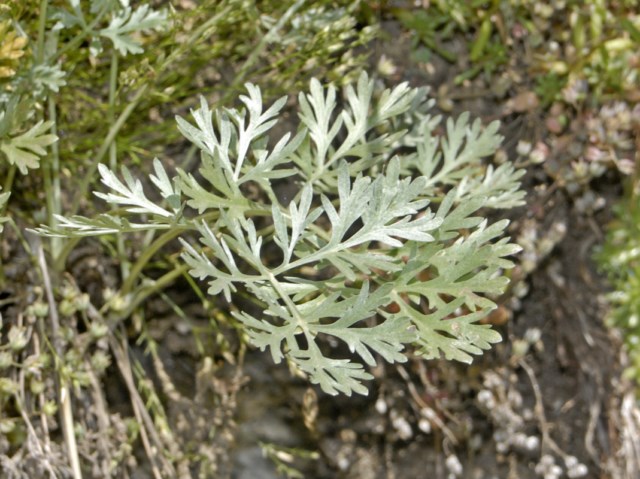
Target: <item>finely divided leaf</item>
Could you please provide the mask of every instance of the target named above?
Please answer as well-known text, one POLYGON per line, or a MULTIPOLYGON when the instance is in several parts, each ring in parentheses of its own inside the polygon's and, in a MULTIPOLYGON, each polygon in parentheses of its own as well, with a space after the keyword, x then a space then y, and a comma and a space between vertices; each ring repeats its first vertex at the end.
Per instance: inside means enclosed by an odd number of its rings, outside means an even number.
MULTIPOLYGON (((499 334, 478 322, 496 306, 491 298, 503 293, 508 281, 502 272, 513 265, 508 258, 519 250, 505 236, 507 221, 487 222, 482 209, 510 207, 523 203, 519 185, 522 173, 509 164, 494 168, 481 162, 494 152, 500 140, 497 122, 485 127, 463 115, 447 122, 443 138, 433 134, 439 119, 426 116, 424 92, 402 84, 377 95, 374 81, 363 73, 355 86, 346 88, 344 107, 340 107, 333 87, 324 88, 313 79, 308 93, 299 95, 300 122, 296 134, 285 133, 277 141, 267 138, 286 105, 284 98, 265 108, 259 87, 247 83, 247 94, 240 97, 243 108, 212 111, 204 98, 192 113, 193 123, 177 117, 178 130, 202 153, 198 173, 178 171, 178 177, 172 179, 157 159, 150 179, 168 207, 146 198, 141 183, 124 168, 121 179, 101 164, 99 172, 109 191, 97 196, 124 208, 112 216, 62 218, 56 229, 40 229, 43 234, 76 236, 147 229, 179 227, 197 234, 200 242, 182 236, 182 257, 192 276, 208 283, 208 295, 223 295, 229 303, 242 294, 233 311, 251 344, 269 352, 276 363, 284 359, 329 394, 367 394, 363 381, 373 378, 365 369, 381 359, 390 362, 406 362, 405 346, 412 342, 426 358, 440 357, 467 362, 500 339, 499 334), (140 213, 148 224, 129 223, 126 216, 140 213), (391 302, 399 311, 390 313, 391 302)), ((112 25, 114 40, 124 53, 136 51, 130 33, 135 14, 130 12, 112 25)))
POLYGON ((22 174, 27 174, 29 168, 39 168, 39 159, 47 153, 45 147, 50 145, 59 140, 57 136, 46 132, 50 130, 53 125, 52 121, 38 121, 33 127, 23 134, 5 139, 0 141, 0 149, 6 156, 10 164, 16 165, 22 174))
POLYGON ((139 231, 148 231, 156 229, 169 229, 170 225, 159 223, 131 223, 126 218, 105 214, 101 214, 93 218, 88 218, 76 215, 70 217, 66 217, 59 215, 55 215, 57 223, 54 227, 45 226, 32 230, 37 233, 52 237, 86 237, 100 235, 120 233, 129 233, 139 231))
POLYGON ((372 375, 366 372, 361 364, 355 363, 347 359, 331 359, 323 355, 316 343, 311 341, 307 350, 297 350, 290 353, 292 362, 302 371, 308 375, 311 382, 320 386, 325 393, 332 395, 342 393, 351 396, 352 392, 364 395, 368 395, 368 391, 361 381, 373 379, 372 375))
POLYGON ((155 11, 151 9, 149 5, 143 5, 134 10, 129 7, 124 8, 114 15, 108 27, 100 30, 99 34, 104 37, 108 38, 113 42, 114 46, 122 55, 143 53, 143 50, 140 42, 135 36, 141 33, 162 28, 166 23, 167 19, 167 15, 166 11, 155 11))
POLYGON ((420 352, 426 359, 437 359, 444 355, 445 359, 471 363, 473 358, 470 354, 481 354, 483 350, 489 349, 491 344, 499 342, 501 338, 500 334, 490 328, 490 325, 476 324, 479 320, 486 316, 490 309, 464 313, 462 309, 464 302, 464 298, 457 298, 450 302, 442 305, 429 314, 424 314, 409 305, 403 305, 399 314, 395 315, 398 319, 407 317, 417 326, 419 338, 417 342, 420 348, 420 352))
POLYGON ((146 213, 167 218, 175 217, 175 213, 170 212, 159 206, 154 202, 146 198, 140 180, 134 178, 125 166, 121 169, 125 182, 121 182, 117 177, 106 165, 100 164, 98 167, 101 178, 101 182, 116 193, 106 193, 95 192, 96 196, 101 198, 110 203, 116 204, 127 205, 127 211, 133 213, 142 214, 146 213))

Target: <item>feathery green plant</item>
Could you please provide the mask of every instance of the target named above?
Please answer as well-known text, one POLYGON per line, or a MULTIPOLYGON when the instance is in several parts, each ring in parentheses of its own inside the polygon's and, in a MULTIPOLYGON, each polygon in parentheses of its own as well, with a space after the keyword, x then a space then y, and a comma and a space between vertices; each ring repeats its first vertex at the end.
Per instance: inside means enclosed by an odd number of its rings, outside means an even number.
POLYGON ((482 208, 509 208, 523 203, 518 181, 523 172, 506 163, 496 168, 484 165, 481 159, 493 153, 501 141, 496 122, 483 129, 479 119, 470 124, 468 114, 446 121, 446 135, 439 137, 433 132, 441 120, 427 115, 426 91, 403 84, 375 95, 374 82, 362 73, 355 87, 346 86, 344 107, 339 107, 334 86, 323 89, 317 80, 311 80, 310 91, 299 95, 300 128, 271 144, 268 135, 287 101, 284 97, 265 109, 259 87, 247 83, 247 94, 240 97, 244 108, 211 110, 203 97, 200 108, 192 112, 193 122, 177 117, 179 131, 202 152, 199 175, 180 170, 172 179, 157 158, 150 179, 163 201, 146 196, 141 182, 123 167, 121 178, 104 164, 98 168, 107 192, 96 195, 120 209, 93 217, 58 217, 58 228, 43 227, 37 231, 45 235, 82 236, 163 229, 182 231, 183 258, 194 277, 208 281, 210 296, 222 295, 231 302, 240 288, 250 293, 260 306, 238 302, 235 316, 244 327, 251 343, 269 352, 276 363, 284 359, 329 394, 368 393, 362 381, 372 378, 361 362, 374 366, 377 354, 389 362, 406 362, 405 345, 414 343, 425 358, 439 357, 466 362, 501 339, 498 333, 477 322, 496 306, 490 297, 501 293, 509 280, 502 273, 513 265, 507 258, 520 249, 503 235, 509 221, 490 222, 479 213, 482 208), (199 234, 199 244, 190 240, 189 229, 199 234), (335 346, 342 341, 353 354, 347 354, 335 346))
POLYGON ((611 310, 608 316, 608 324, 612 327, 617 328, 621 331, 630 360, 626 373, 627 376, 638 381, 640 377, 640 228, 640 205, 636 181, 633 185, 615 208, 616 218, 608 227, 605 243, 597 253, 596 257, 602 269, 608 274, 613 290, 608 296, 611 306, 611 310))

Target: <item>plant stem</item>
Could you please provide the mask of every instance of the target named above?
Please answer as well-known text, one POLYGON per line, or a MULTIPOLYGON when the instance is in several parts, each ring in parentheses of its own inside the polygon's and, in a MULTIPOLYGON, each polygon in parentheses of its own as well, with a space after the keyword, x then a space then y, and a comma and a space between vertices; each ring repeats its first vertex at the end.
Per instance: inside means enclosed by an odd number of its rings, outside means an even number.
MULTIPOLYGON (((58 142, 54 142, 51 146, 51 160, 46 162, 47 168, 44 169, 45 173, 45 180, 49 177, 49 181, 45 181, 45 189, 48 185, 49 189, 46 192, 47 196, 48 216, 49 223, 54 229, 58 223, 55 215, 61 214, 61 198, 60 175, 60 158, 58 142)), ((48 101, 49 118, 53 123, 51 129, 51 133, 57 136, 57 116, 55 100, 52 96, 49 96, 48 101)), ((59 237, 51 237, 51 254, 55 265, 55 261, 62 249, 62 239, 59 237)))
POLYGON ((38 26, 38 34, 36 48, 36 64, 42 64, 44 60, 44 40, 45 34, 46 20, 48 5, 48 0, 41 0, 40 5, 39 17, 38 26))
MULTIPOLYGON (((56 142, 51 147, 51 160, 44 161, 42 170, 47 207, 48 223, 54 227, 57 223, 54 215, 61 212, 60 197, 59 156, 59 148, 56 142)), ((43 65, 45 62, 45 53, 44 48, 46 31, 46 22, 48 6, 48 0, 41 0, 38 27, 38 33, 35 56, 37 65, 43 65)), ((51 96, 48 96, 48 108, 49 118, 53 123, 51 133, 57 135, 56 112, 55 102, 51 96)), ((53 258, 56 258, 61 249, 62 239, 57 237, 51 237, 51 254, 53 258)))
POLYGON ((128 306, 123 312, 114 315, 114 320, 117 323, 126 318, 130 317, 136 309, 138 307, 150 296, 162 290, 173 283, 178 278, 188 271, 190 265, 183 264, 167 273, 156 280, 152 284, 143 286, 135 293, 128 306))
POLYGON ((123 295, 129 294, 133 288, 135 279, 137 278, 153 256, 166 244, 180 235, 186 229, 176 226, 161 235, 161 236, 151 243, 151 245, 143 250, 142 253, 131 269, 128 276, 124 278, 124 282, 120 290, 123 295))
POLYGON ((110 128, 107 136, 102 143, 96 155, 89 166, 86 173, 79 186, 71 208, 70 216, 76 214, 79 208, 81 200, 86 197, 86 193, 91 182, 92 181, 98 166, 107 153, 111 144, 126 121, 135 109, 150 85, 146 84, 138 89, 129 103, 115 121, 110 128))
MULTIPOLYGON (((115 121, 115 111, 116 95, 118 76, 118 55, 116 50, 114 49, 111 56, 111 64, 109 82, 109 95, 108 112, 110 125, 113 125, 115 121)), ((127 279, 129 275, 130 264, 126 252, 123 234, 117 234, 116 239, 118 255, 120 264, 121 276, 123 280, 127 279)), ((109 165, 111 170, 115 170, 117 163, 117 146, 115 136, 109 147, 109 165)))
MULTIPOLYGON (((69 386, 67 378, 59 374, 57 378, 58 395, 58 399, 60 406, 60 417, 62 429, 72 473, 73 479, 82 479, 79 456, 75 434, 73 411, 71 404, 71 390, 69 386)), ((46 262, 42 245, 38 243, 37 252, 37 256, 49 309, 49 317, 51 324, 53 344, 56 357, 58 359, 63 358, 63 353, 60 340, 60 324, 51 281, 46 262)))
MULTIPOLYGON (((108 112, 110 125, 113 125, 115 120, 115 107, 117 83, 118 71, 118 55, 115 49, 112 51, 110 68, 109 87, 108 112)), ((109 165, 112 170, 116 168, 117 162, 117 151, 115 137, 109 146, 109 165)))
POLYGON ((296 305, 282 287, 274 274, 265 267, 261 267, 261 272, 269 281, 289 310, 292 316, 296 321, 297 326, 307 335, 309 335, 309 330, 308 325, 301 315, 296 305))

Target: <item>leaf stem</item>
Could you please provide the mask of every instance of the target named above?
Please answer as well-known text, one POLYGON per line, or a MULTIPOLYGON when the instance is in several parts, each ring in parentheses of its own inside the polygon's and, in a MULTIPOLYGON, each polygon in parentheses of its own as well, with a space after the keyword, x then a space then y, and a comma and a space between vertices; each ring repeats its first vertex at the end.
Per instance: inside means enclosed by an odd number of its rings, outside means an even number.
POLYGON ((99 163, 101 162, 109 150, 111 144, 121 129, 148 89, 149 85, 147 83, 138 89, 129 103, 111 126, 107 135, 95 156, 88 167, 87 171, 79 186, 70 211, 70 216, 75 215, 79 208, 81 200, 86 197, 86 193, 90 184, 94 177, 99 163))
MULTIPOLYGON (((51 157, 50 161, 46 161, 44 171, 48 211, 47 210, 49 224, 53 228, 57 227, 58 222, 55 216, 61 214, 61 196, 60 173, 60 152, 58 142, 54 142, 51 146, 51 157)), ((49 96, 48 101, 49 118, 53 123, 50 133, 57 136, 57 118, 56 103, 53 96, 49 96)), ((51 254, 55 265, 58 256, 62 249, 62 239, 59 237, 51 237, 51 254)))
MULTIPOLYGON (((118 53, 114 48, 111 55, 111 59, 109 83, 109 97, 108 104, 109 121, 112 126, 115 120, 115 111, 116 95, 118 76, 118 53)), ((125 249, 124 238, 119 232, 116 236, 116 242, 120 265, 121 276, 124 281, 129 277, 130 265, 125 249)), ((111 170, 115 170, 117 165, 117 145, 115 136, 109 146, 109 163, 111 170)))
POLYGON ((182 228, 178 226, 174 226, 173 228, 165 232, 159 237, 151 243, 149 247, 145 248, 140 256, 131 269, 127 277, 124 278, 124 282, 121 288, 121 293, 124 295, 128 294, 132 289, 136 279, 153 256, 166 244, 180 235, 186 228, 182 228))
POLYGON ((46 22, 47 13, 48 5, 48 0, 41 0, 40 4, 40 8, 38 24, 38 34, 36 48, 36 64, 42 64, 44 60, 44 42, 46 22))
POLYGON ((261 267, 261 272, 271 284, 285 304, 291 313, 292 317, 295 319, 298 326, 305 335, 309 338, 310 334, 307 324, 302 317, 297 307, 288 294, 283 289, 276 277, 272 272, 265 267, 261 267))
POLYGON ((131 316, 136 309, 138 307, 150 296, 162 290, 173 283, 177 278, 181 276, 189 270, 189 265, 185 264, 182 264, 159 278, 149 285, 142 286, 134 295, 126 309, 122 312, 117 314, 114 318, 116 322, 120 321, 131 316))
MULTIPOLYGON (((51 145, 51 160, 44 162, 42 171, 47 207, 48 223, 54 227, 57 223, 54 216, 55 214, 59 214, 61 210, 61 203, 59 169, 59 148, 56 142, 51 145)), ((38 32, 36 48, 36 65, 43 65, 45 62, 45 47, 46 25, 47 13, 49 4, 49 0, 41 0, 38 24, 38 32)), ((48 110, 49 118, 53 123, 51 130, 52 135, 57 135, 56 110, 55 100, 48 94, 48 110)), ((55 260, 61 249, 62 240, 58 237, 53 237, 50 239, 51 245, 51 255, 55 260)))

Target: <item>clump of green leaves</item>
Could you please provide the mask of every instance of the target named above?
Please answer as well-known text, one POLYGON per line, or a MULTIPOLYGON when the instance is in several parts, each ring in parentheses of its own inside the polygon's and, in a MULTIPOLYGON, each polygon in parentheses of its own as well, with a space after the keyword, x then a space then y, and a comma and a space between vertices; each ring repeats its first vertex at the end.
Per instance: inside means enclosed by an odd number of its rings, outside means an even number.
POLYGON ((46 147, 56 142, 58 138, 55 134, 48 133, 53 125, 52 121, 39 121, 24 131, 21 130, 17 117, 12 115, 12 106, 9 104, 5 111, 0 112, 0 150, 6 157, 10 165, 15 165, 22 174, 27 174, 28 169, 37 169, 40 165, 40 160, 46 153, 46 147))
POLYGON ((481 72, 491 73, 508 63, 508 46, 497 34, 496 23, 492 18, 504 8, 508 2, 487 2, 480 0, 465 1, 461 0, 441 0, 429 4, 427 7, 399 6, 392 8, 391 12, 411 34, 414 47, 413 56, 417 61, 429 62, 434 54, 450 62, 455 62, 460 55, 451 49, 451 41, 462 33, 468 34, 469 40, 466 52, 472 63, 470 69, 460 75, 455 82, 459 82, 474 77, 481 72))
MULTIPOLYGON (((67 84, 67 76, 75 66, 73 61, 62 62, 61 57, 79 43, 87 40, 90 45, 89 52, 94 58, 102 52, 104 40, 108 40, 116 51, 123 55, 139 53, 143 51, 140 39, 142 34, 167 26, 167 13, 162 10, 154 11, 146 4, 133 9, 125 2, 107 2, 95 0, 84 6, 77 2, 57 8, 45 2, 40 7, 40 25, 36 33, 14 25, 20 25, 17 18, 0 19, 0 36, 4 37, 0 44, 0 151, 9 163, 23 174, 40 167, 40 160, 46 155, 46 147, 56 142, 58 137, 50 131, 57 125, 55 119, 44 121, 43 116, 43 104, 67 84), (58 48, 60 40, 66 40, 71 32, 82 31, 58 48), (47 20, 56 20, 56 25, 46 31, 47 20), (26 54, 26 46, 31 46, 31 51, 26 54)), ((13 4, 5 9, 10 13, 19 8, 13 4)), ((50 114, 53 108, 54 103, 50 103, 50 114)), ((33 8, 33 5, 26 5, 25 9, 33 8)))
POLYGON ((491 223, 478 212, 483 208, 508 208, 521 204, 524 193, 518 187, 522 173, 506 162, 497 168, 484 165, 481 159, 493 153, 501 142, 496 122, 483 129, 479 119, 471 124, 466 114, 446 122, 446 136, 433 134, 441 120, 424 113, 427 103, 424 91, 404 84, 376 95, 373 81, 363 74, 355 86, 346 87, 344 107, 339 107, 336 90, 312 79, 309 92, 300 94, 299 130, 270 142, 269 135, 287 101, 284 97, 265 109, 259 87, 247 83, 242 108, 211 111, 205 99, 192 114, 194 122, 178 117, 178 128, 201 152, 201 166, 197 175, 180 169, 172 179, 157 159, 150 179, 163 201, 147 197, 140 182, 124 167, 121 178, 106 166, 99 167, 102 181, 109 191, 97 195, 120 209, 93 217, 59 217, 59 228, 42 228, 40 232, 53 235, 78 236, 157 229, 182 229, 183 258, 192 276, 209 282, 208 294, 234 300, 242 289, 255 299, 255 304, 238 301, 233 315, 241 322, 251 343, 270 352, 276 363, 284 359, 328 393, 367 393, 362 381, 372 378, 362 364, 375 365, 377 355, 390 362, 406 362, 405 345, 413 343, 425 358, 445 357, 466 362, 501 339, 498 333, 477 322, 496 306, 489 296, 501 294, 508 281, 503 272, 513 264, 506 258, 520 249, 503 237, 507 220, 491 223), (193 242, 186 231, 195 230, 200 242, 193 242))
POLYGON ((60 146, 63 157, 94 159, 103 151, 97 139, 107 138, 113 125, 127 119, 114 141, 120 158, 151 158, 163 148, 173 148, 181 139, 173 125, 173 112, 186 109, 197 92, 205 91, 212 102, 226 102, 237 95, 244 82, 259 77, 265 97, 272 97, 306 82, 313 75, 347 81, 357 75, 366 60, 366 53, 354 53, 355 48, 367 43, 375 33, 375 27, 356 28, 353 12, 359 2, 324 0, 303 1, 209 0, 198 2, 181 2, 170 12, 160 8, 122 7, 128 2, 106 2, 95 0, 88 6, 81 5, 80 11, 62 8, 55 11, 55 18, 65 26, 59 37, 72 39, 64 45, 68 67, 75 73, 67 78, 68 84, 59 97, 61 121, 65 123, 66 141, 60 146), (69 52, 67 45, 79 37, 91 47, 69 52), (103 82, 113 83, 114 94, 107 105, 103 82), (105 61, 114 50, 117 63, 105 61), (115 118, 105 126, 104 117, 112 114, 115 118), (108 3, 113 10, 104 12, 101 5, 108 3), (87 137, 86 130, 102 132, 87 137))
POLYGON ((170 110, 179 110, 185 98, 192 98, 194 89, 213 91, 212 98, 222 99, 238 91, 246 79, 258 76, 271 87, 268 94, 279 93, 314 74, 347 81, 364 64, 366 53, 356 54, 353 49, 368 42, 376 32, 374 27, 357 28, 353 12, 359 2, 318 0, 311 1, 263 2, 237 0, 186 2, 171 10, 145 2, 91 0, 87 2, 10 2, 0 9, 0 172, 8 172, 4 189, 11 190, 15 169, 24 174, 40 166, 49 146, 57 142, 57 130, 65 131, 64 140, 51 148, 42 176, 49 214, 60 213, 62 171, 84 177, 79 186, 67 189, 78 191, 73 201, 75 211, 95 177, 97 162, 107 160, 112 167, 123 157, 152 156, 148 146, 161 137, 165 144, 153 149, 171 148, 178 136, 172 122, 161 122, 163 115, 173 116, 170 110), (219 72, 234 72, 224 79, 219 72))
MULTIPOLYGON (((19 34, 8 20, 0 21, 0 91, 0 160, 6 158, 9 164, 18 168, 22 174, 26 174, 29 168, 38 168, 41 158, 46 152, 45 148, 58 140, 57 136, 49 133, 53 123, 49 121, 34 121, 35 105, 35 98, 27 98, 24 90, 24 77, 30 74, 26 67, 30 62, 30 56, 26 54, 27 38, 19 34)), ((33 68, 31 75, 35 83, 42 79, 43 75, 42 69, 33 68)))
POLYGON ((463 34, 468 38, 465 55, 470 62, 469 68, 455 79, 458 84, 481 73, 492 74, 513 65, 515 59, 532 53, 530 68, 538 73, 536 91, 545 105, 564 98, 571 104, 577 100, 597 99, 621 95, 637 99, 638 70, 637 47, 640 37, 640 17, 637 13, 638 0, 607 2, 603 0, 588 2, 573 0, 553 2, 541 2, 533 0, 500 0, 489 2, 482 0, 437 0, 424 7, 395 6, 389 10, 412 34, 415 59, 427 62, 435 54, 453 63, 461 56, 451 49, 451 40, 463 34))
POLYGON ((637 189, 626 195, 615 208, 616 218, 609 226, 605 243, 597 255, 598 262, 607 273, 612 286, 613 290, 608 296, 611 306, 611 310, 608 317, 609 325, 621 330, 631 362, 627 370, 627 374, 636 380, 640 380, 640 204, 637 189))
POLYGON ((627 0, 620 2, 597 1, 587 3, 578 1, 558 2, 554 5, 543 5, 539 2, 527 1, 516 11, 525 19, 524 24, 529 31, 530 43, 536 50, 536 68, 544 73, 539 76, 536 90, 545 104, 557 100, 563 100, 569 103, 591 103, 614 98, 624 98, 630 101, 637 101, 639 75, 637 46, 640 41, 640 18, 637 0, 627 0), (553 34, 554 29, 561 33, 553 34))

